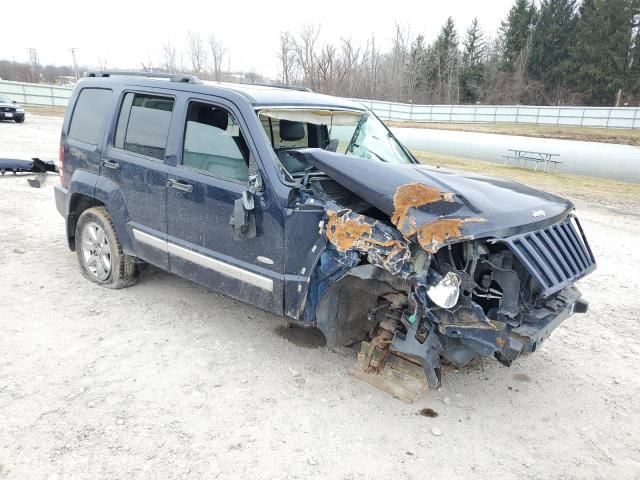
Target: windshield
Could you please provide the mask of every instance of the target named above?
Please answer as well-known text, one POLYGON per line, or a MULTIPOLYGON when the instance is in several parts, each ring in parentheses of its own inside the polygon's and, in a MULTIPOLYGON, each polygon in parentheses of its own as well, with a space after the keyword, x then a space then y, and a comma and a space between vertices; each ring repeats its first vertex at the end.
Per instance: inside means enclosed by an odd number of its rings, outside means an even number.
POLYGON ((5 103, 12 103, 12 101, 5 95, 0 93, 0 102, 5 103))
POLYGON ((377 161, 400 164, 414 163, 411 157, 381 121, 370 112, 361 111, 275 108, 259 110, 258 114, 267 136, 270 140, 276 156, 286 171, 293 176, 309 170, 309 166, 287 153, 292 150, 304 148, 319 148, 372 161, 377 161))
POLYGON ((413 162, 390 131, 385 127, 379 119, 370 113, 365 113, 355 127, 345 126, 334 126, 330 131, 331 138, 339 140, 337 152, 370 160, 379 160, 384 162, 404 164, 413 162))

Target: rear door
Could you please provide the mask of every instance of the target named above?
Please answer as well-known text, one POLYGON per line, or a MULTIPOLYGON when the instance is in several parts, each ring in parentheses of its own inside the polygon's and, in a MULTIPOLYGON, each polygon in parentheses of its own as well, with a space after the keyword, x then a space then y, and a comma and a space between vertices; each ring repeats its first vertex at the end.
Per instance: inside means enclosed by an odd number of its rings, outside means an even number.
POLYGON ((63 133, 62 146, 65 155, 63 165, 63 180, 66 188, 73 173, 80 170, 87 171, 97 175, 100 167, 101 153, 106 121, 112 108, 113 91, 109 89, 97 88, 84 88, 79 93, 74 105, 67 133, 63 133))
POLYGON ((122 207, 128 214, 127 227, 133 239, 136 256, 163 268, 168 268, 168 255, 166 249, 167 224, 166 219, 166 195, 167 167, 165 162, 168 134, 170 129, 175 102, 174 96, 145 92, 125 91, 122 96, 113 139, 103 155, 100 170, 100 175, 113 180, 118 187, 118 192, 113 192, 115 204, 122 202, 122 207))
POLYGON ((178 150, 177 165, 169 167, 167 198, 168 243, 170 271, 203 284, 217 291, 280 314, 283 307, 283 251, 284 247, 283 224, 279 219, 280 211, 267 185, 255 198, 256 237, 252 238, 234 238, 230 220, 234 212, 234 203, 247 188, 249 160, 253 150, 245 139, 246 128, 242 118, 232 104, 221 99, 213 103, 206 97, 186 99, 181 117, 182 145, 178 150))

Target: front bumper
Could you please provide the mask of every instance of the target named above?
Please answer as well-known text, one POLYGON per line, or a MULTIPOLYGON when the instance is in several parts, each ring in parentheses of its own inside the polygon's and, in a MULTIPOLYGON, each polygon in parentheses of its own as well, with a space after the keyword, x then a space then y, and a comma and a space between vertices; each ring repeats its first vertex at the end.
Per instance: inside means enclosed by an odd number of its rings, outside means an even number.
POLYGON ((431 329, 423 343, 417 340, 416 335, 419 322, 408 323, 403 320, 407 330, 406 335, 396 332, 390 346, 391 351, 401 353, 414 358, 421 363, 430 386, 434 388, 440 384, 441 356, 454 366, 463 366, 477 356, 493 357, 508 367, 520 356, 535 351, 546 338, 565 320, 574 313, 586 313, 589 304, 580 298, 581 294, 575 286, 569 286, 557 293, 538 309, 527 314, 521 324, 515 327, 506 323, 488 320, 478 305, 475 309, 467 309, 458 316, 455 322, 447 315, 438 316, 429 311, 431 329))
POLYGON ((25 112, 0 112, 0 120, 24 120, 25 116, 25 112))
POLYGON ((573 313, 586 313, 588 309, 588 302, 582 299, 579 291, 574 285, 566 288, 559 293, 543 307, 535 312, 535 322, 527 321, 521 326, 512 330, 511 334, 516 335, 525 341, 525 347, 522 353, 533 353, 541 343, 548 338, 553 331, 565 320, 569 318, 573 313))
MULTIPOLYGON (((550 299, 540 308, 527 315, 521 326, 515 327, 499 322, 490 321, 479 326, 475 325, 467 328, 454 324, 441 325, 440 332, 445 337, 444 341, 445 345, 443 355, 447 358, 449 339, 454 339, 452 347, 463 345, 471 349, 476 354, 487 357, 492 356, 502 363, 508 366, 521 355, 534 352, 551 334, 559 325, 574 313, 586 313, 589 303, 582 299, 579 290, 574 286, 569 286, 560 291, 550 299)), ((454 356, 453 363, 459 363, 454 356)))

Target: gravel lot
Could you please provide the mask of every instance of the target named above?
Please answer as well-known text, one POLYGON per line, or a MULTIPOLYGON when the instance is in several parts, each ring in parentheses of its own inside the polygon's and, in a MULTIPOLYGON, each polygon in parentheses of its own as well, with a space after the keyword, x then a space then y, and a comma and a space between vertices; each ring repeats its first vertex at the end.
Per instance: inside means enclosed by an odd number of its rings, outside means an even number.
MULTIPOLYGON (((347 375, 356 352, 323 348, 316 332, 284 328, 284 320, 152 268, 145 271, 137 287, 116 291, 100 288, 82 279, 74 254, 67 249, 62 220, 55 209, 52 188, 56 176, 42 190, 28 188, 25 177, 0 177, 0 479, 163 479, 238 478, 267 479, 300 478, 372 479, 473 478, 553 479, 640 478, 640 326, 637 319, 640 308, 640 216, 580 202, 579 214, 599 263, 598 270, 579 284, 591 307, 588 314, 574 317, 561 326, 535 355, 522 359, 509 369, 489 360, 446 375, 441 390, 429 392, 417 403, 409 406, 347 375), (416 413, 428 406, 440 415, 429 419, 416 413)), ((29 116, 23 125, 0 123, 0 157, 14 155, 56 158, 59 118, 29 116)))

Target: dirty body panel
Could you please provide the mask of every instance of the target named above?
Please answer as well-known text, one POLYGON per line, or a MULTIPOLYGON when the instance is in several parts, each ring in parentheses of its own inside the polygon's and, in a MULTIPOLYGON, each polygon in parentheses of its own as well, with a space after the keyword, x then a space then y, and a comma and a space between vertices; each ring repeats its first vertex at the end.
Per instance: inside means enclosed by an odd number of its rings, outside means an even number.
POLYGON ((103 206, 109 213, 124 254, 199 282, 211 289, 321 329, 330 345, 363 343, 359 358, 366 373, 406 361, 425 373, 421 384, 439 385, 442 360, 462 366, 477 356, 492 356, 507 366, 520 355, 534 351, 568 315, 588 309, 573 283, 594 269, 596 264, 570 202, 516 183, 421 166, 374 114, 355 102, 303 92, 261 87, 208 85, 178 76, 169 80, 113 78, 87 78, 77 85, 64 121, 60 148, 61 184, 56 186, 56 206, 66 220, 68 245, 74 250, 77 221, 88 208, 103 206), (73 132, 74 125, 85 126, 85 121, 73 120, 83 107, 95 120, 91 129, 73 132), (157 127, 151 139, 135 137, 150 126, 157 127), (130 130, 137 141, 126 143, 130 130))
POLYGON ((310 260, 319 259, 300 292, 299 306, 287 312, 306 324, 319 326, 330 343, 350 344, 371 337, 371 347, 419 361, 432 388, 440 383, 441 358, 459 367, 477 356, 492 356, 507 366, 520 355, 533 352, 563 320, 575 312, 585 312, 588 306, 572 283, 594 269, 596 262, 573 212, 573 205, 564 199, 510 182, 409 164, 403 165, 375 162, 318 149, 302 149, 291 153, 329 177, 315 182, 335 182, 358 198, 347 206, 336 202, 319 185, 302 187, 296 209, 322 206, 323 212, 310 260))

